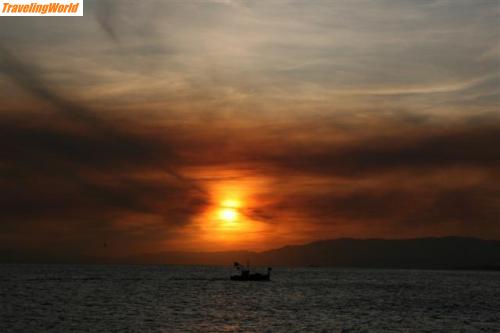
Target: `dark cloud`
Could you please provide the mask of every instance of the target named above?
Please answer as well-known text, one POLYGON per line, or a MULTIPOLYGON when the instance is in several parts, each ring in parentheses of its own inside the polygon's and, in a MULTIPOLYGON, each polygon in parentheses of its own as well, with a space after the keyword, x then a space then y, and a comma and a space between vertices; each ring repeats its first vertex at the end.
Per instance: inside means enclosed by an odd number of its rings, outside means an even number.
POLYGON ((16 226, 20 231, 27 227, 22 223, 61 223, 61 227, 71 225, 72 221, 101 221, 108 224, 129 213, 153 214, 161 217, 161 225, 165 231, 174 226, 185 224, 206 205, 208 199, 205 194, 193 180, 179 176, 176 170, 179 164, 168 143, 157 138, 122 131, 120 136, 111 135, 98 131, 71 132, 46 123, 27 125, 35 120, 22 118, 15 121, 0 121, 1 173, 2 194, 0 198, 0 208, 3 222, 1 228, 16 226), (154 177, 148 174, 161 174, 154 177))
POLYGON ((121 137, 91 130, 80 133, 52 127, 46 124, 25 126, 34 119, 20 119, 16 122, 0 121, 0 144, 2 153, 0 159, 0 212, 1 218, 0 231, 6 238, 3 246, 16 246, 38 234, 38 238, 23 245, 26 250, 41 247, 45 249, 72 251, 94 251, 96 242, 120 243, 123 251, 134 251, 139 247, 146 249, 155 248, 166 239, 173 237, 173 232, 191 222, 192 218, 203 211, 210 200, 197 182, 179 175, 179 162, 166 141, 161 141, 160 136, 154 138, 121 130, 121 137), (141 222, 141 216, 147 217, 141 222))
POLYGON ((442 128, 426 125, 426 131, 419 128, 379 135, 376 126, 362 136, 319 144, 314 135, 298 141, 294 136, 276 136, 272 129, 256 133, 254 128, 237 129, 238 136, 199 124, 175 129, 167 126, 153 128, 125 122, 113 125, 110 133, 87 126, 75 128, 58 114, 46 118, 2 117, 0 123, 1 176, 2 193, 0 200, 3 233, 18 235, 38 229, 45 239, 56 230, 65 235, 75 233, 69 242, 79 249, 93 235, 101 239, 119 239, 126 244, 156 244, 170 237, 183 237, 180 230, 203 212, 213 199, 204 189, 205 180, 181 176, 186 168, 204 166, 227 169, 241 168, 253 175, 268 177, 277 183, 261 190, 254 207, 246 207, 241 214, 269 224, 287 224, 290 219, 298 220, 320 233, 325 227, 354 228, 360 237, 376 228, 384 232, 375 236, 395 237, 428 234, 458 234, 485 237, 500 237, 496 232, 500 210, 500 177, 498 173, 500 156, 492 143, 498 141, 500 130, 493 122, 442 128), (137 221, 130 226, 124 221, 129 218, 137 221))
POLYGON ((326 226, 346 226, 367 231, 375 226, 385 233, 374 235, 382 237, 446 234, 474 235, 480 237, 500 237, 498 230, 500 211, 500 152, 493 142, 500 142, 500 128, 497 115, 490 115, 490 122, 467 122, 445 127, 429 124, 422 128, 418 126, 383 134, 383 130, 376 130, 342 142, 321 143, 314 140, 314 136, 307 140, 295 141, 292 135, 281 140, 268 141, 266 146, 251 147, 255 155, 249 160, 266 175, 278 180, 274 186, 258 198, 261 204, 245 212, 250 217, 273 224, 291 218, 306 221, 310 225, 317 225, 318 233, 326 226))
MULTIPOLYGON (((44 240, 43 246, 54 247, 53 238, 69 238, 64 244, 67 251, 85 247, 79 240, 92 247, 95 242, 87 242, 89 238, 113 240, 129 237, 129 246, 140 239, 143 244, 159 237, 159 233, 165 238, 171 230, 190 222, 191 218, 202 210, 208 201, 206 193, 194 180, 184 177, 179 171, 180 160, 170 141, 170 134, 165 131, 158 133, 126 121, 115 122, 99 118, 88 107, 73 102, 62 94, 49 87, 35 68, 28 65, 3 47, 0 51, 3 72, 14 82, 26 91, 54 108, 56 113, 35 112, 18 115, 3 115, 0 119, 0 182, 1 186, 0 205, 1 218, 0 233, 10 236, 5 239, 6 246, 26 238, 25 234, 36 233, 44 240), (133 214, 154 216, 155 226, 150 233, 137 232, 119 224, 123 219, 133 214)), ((40 246, 39 242, 33 241, 25 246, 40 246)))
POLYGON ((412 180, 415 174, 398 175, 384 178, 373 186, 359 185, 357 180, 337 187, 333 186, 315 191, 298 191, 279 195, 268 193, 267 204, 257 208, 254 217, 272 223, 279 223, 280 219, 290 215, 308 221, 312 225, 317 224, 320 231, 323 225, 341 225, 347 223, 352 226, 369 229, 370 225, 377 224, 392 228, 391 236, 406 235, 414 233, 423 228, 428 232, 437 234, 441 232, 471 234, 483 237, 498 237, 498 218, 500 214, 500 177, 487 177, 462 185, 463 180, 472 177, 467 170, 455 173, 464 179, 451 179, 445 184, 431 181, 421 175, 418 181, 412 180), (450 223, 454 224, 456 229, 451 230, 446 227, 450 223))
POLYGON ((424 128, 420 128, 388 134, 384 134, 382 129, 368 135, 364 134, 361 139, 354 138, 350 141, 345 143, 302 142, 296 143, 283 142, 283 146, 275 146, 271 144, 266 149, 256 153, 255 160, 275 169, 280 173, 286 171, 293 173, 310 173, 336 176, 359 177, 368 176, 379 173, 394 172, 400 169, 437 169, 457 166, 468 167, 497 168, 500 163, 500 151, 491 143, 500 141, 500 126, 497 125, 498 117, 494 116, 490 120, 490 124, 479 126, 460 125, 449 128, 441 128, 430 125, 424 128))

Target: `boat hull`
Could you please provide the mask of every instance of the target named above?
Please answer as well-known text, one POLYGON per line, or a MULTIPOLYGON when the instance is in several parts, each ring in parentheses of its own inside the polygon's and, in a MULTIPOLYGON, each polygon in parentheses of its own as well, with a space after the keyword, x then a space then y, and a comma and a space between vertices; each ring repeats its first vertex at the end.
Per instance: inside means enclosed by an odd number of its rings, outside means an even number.
POLYGON ((270 281, 270 277, 267 275, 256 274, 252 274, 247 276, 238 275, 234 275, 230 277, 231 280, 236 281, 270 281))

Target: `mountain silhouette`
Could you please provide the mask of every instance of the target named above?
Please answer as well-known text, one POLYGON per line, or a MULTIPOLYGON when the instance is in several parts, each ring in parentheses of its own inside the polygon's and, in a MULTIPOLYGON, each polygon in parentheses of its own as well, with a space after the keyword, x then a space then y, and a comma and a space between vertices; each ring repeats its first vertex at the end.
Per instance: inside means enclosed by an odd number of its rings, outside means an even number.
POLYGON ((169 252, 147 253, 121 257, 84 257, 68 254, 61 255, 34 253, 0 252, 0 262, 7 263, 93 263, 116 264, 161 264, 184 265, 214 265, 231 266, 234 261, 245 263, 249 260, 252 266, 329 267, 385 268, 404 269, 477 269, 500 270, 500 241, 460 237, 440 237, 442 238, 390 239, 353 239, 347 238, 317 241, 302 245, 291 245, 263 252, 241 251, 215 252, 169 252))
POLYGON ((235 251, 227 252, 169 252, 135 256, 123 259, 127 262, 190 265, 194 264, 213 265, 229 265, 235 261, 245 262, 249 260, 253 266, 316 266, 339 267, 388 268, 456 269, 500 269, 500 241, 458 237, 443 237, 441 238, 426 238, 395 240, 377 239, 339 239, 318 241, 303 245, 295 245, 262 252, 235 251))

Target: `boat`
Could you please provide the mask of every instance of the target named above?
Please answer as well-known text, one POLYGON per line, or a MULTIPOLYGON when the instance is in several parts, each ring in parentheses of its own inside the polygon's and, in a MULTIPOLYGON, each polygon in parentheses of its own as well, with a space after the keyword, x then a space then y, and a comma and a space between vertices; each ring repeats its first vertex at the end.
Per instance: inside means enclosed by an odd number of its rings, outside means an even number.
POLYGON ((239 262, 235 262, 233 266, 236 268, 239 273, 239 275, 231 275, 230 279, 234 281, 270 281, 270 277, 272 268, 270 267, 267 268, 267 274, 257 273, 259 272, 253 273, 252 272, 251 274, 248 263, 246 267, 242 266, 239 262))

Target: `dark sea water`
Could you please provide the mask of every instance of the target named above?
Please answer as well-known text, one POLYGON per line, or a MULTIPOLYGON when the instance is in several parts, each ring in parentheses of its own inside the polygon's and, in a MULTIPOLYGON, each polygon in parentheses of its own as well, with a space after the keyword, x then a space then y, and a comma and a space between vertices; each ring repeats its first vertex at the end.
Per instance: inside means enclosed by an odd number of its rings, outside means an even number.
POLYGON ((0 265, 0 332, 377 332, 500 332, 500 273, 490 272, 340 269, 310 268, 274 268, 271 282, 233 282, 228 280, 232 269, 216 267, 41 265, 0 265))

